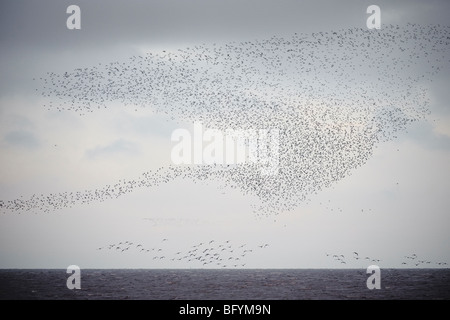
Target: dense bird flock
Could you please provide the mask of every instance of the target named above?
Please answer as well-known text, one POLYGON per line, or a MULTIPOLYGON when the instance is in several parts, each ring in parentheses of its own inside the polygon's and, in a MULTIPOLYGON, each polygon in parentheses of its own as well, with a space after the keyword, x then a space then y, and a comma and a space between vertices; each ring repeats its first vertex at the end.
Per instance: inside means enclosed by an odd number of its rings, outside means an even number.
POLYGON ((409 24, 404 26, 384 26, 380 31, 357 28, 307 34, 294 34, 290 37, 277 37, 219 45, 215 44, 198 45, 177 50, 131 57, 127 60, 104 63, 59 73, 49 72, 40 79, 43 88, 39 91, 48 102, 44 108, 64 112, 75 112, 83 117, 118 102, 125 108, 149 108, 156 113, 167 115, 179 123, 201 121, 204 127, 222 130, 231 129, 278 129, 280 133, 278 173, 273 175, 262 175, 260 169, 261 163, 246 163, 235 165, 198 165, 180 166, 172 165, 143 173, 136 180, 125 179, 97 189, 49 194, 36 194, 29 198, 0 201, 0 208, 2 212, 47 212, 77 205, 117 198, 138 188, 155 187, 179 178, 197 181, 215 180, 255 197, 258 201, 254 205, 256 215, 265 216, 291 210, 310 196, 339 181, 366 162, 380 142, 395 139, 398 132, 404 132, 411 123, 427 119, 429 103, 425 87, 441 69, 449 65, 450 28, 446 26, 409 24))

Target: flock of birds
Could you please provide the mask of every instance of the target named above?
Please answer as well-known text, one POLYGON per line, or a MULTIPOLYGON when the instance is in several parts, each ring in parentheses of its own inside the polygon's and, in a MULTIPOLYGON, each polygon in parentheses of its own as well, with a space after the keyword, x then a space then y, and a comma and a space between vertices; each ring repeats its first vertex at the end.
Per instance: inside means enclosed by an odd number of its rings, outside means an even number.
POLYGON ((224 186, 238 189, 245 195, 255 195, 254 212, 259 218, 294 209, 313 194, 333 185, 366 163, 379 143, 395 139, 399 132, 405 132, 411 123, 426 119, 429 113, 426 86, 449 62, 450 28, 445 26, 408 24, 404 26, 386 25, 380 31, 357 28, 309 34, 294 34, 290 37, 278 37, 217 45, 198 45, 174 51, 133 56, 127 60, 95 65, 59 73, 49 72, 39 80, 42 86, 39 92, 46 101, 45 109, 61 112, 75 112, 83 117, 100 109, 108 109, 112 103, 118 102, 125 108, 149 108, 156 113, 166 115, 178 123, 201 121, 204 127, 222 130, 231 129, 278 129, 280 133, 278 173, 273 175, 262 175, 260 169, 261 163, 246 163, 234 165, 202 165, 182 166, 170 165, 143 173, 137 179, 124 179, 97 189, 47 194, 35 194, 31 197, 0 201, 0 212, 49 212, 74 206, 117 198, 138 188, 156 187, 179 179, 188 179, 198 182, 209 180, 220 181, 224 186))
POLYGON ((157 245, 152 247, 145 246, 141 243, 136 243, 128 240, 110 244, 97 248, 97 250, 110 251, 118 253, 137 252, 150 255, 150 260, 153 265, 157 265, 159 261, 170 261, 174 263, 182 263, 182 265, 190 265, 191 267, 216 268, 241 268, 246 266, 245 258, 257 252, 270 246, 266 243, 254 246, 245 243, 241 244, 235 244, 232 240, 220 241, 213 239, 205 242, 201 242, 191 246, 184 250, 175 252, 163 244, 169 239, 165 238, 157 245))
POLYGON ((422 267, 427 266, 425 267, 433 266, 444 267, 448 265, 447 262, 438 262, 434 261, 434 262, 427 259, 420 258, 414 253, 409 256, 404 256, 407 260, 402 262, 402 266, 409 266, 422 267))
MULTIPOLYGON (((371 264, 377 264, 383 261, 377 258, 366 256, 355 251, 348 255, 340 254, 336 254, 326 253, 326 255, 329 259, 333 259, 334 262, 342 266, 353 266, 359 262, 362 262, 365 267, 369 266, 371 264)), ((401 267, 443 267, 447 266, 447 262, 438 262, 420 258, 414 253, 408 256, 404 256, 407 260, 401 262, 401 267)))
POLYGON ((351 255, 337 254, 326 253, 326 256, 332 259, 337 263, 344 265, 351 264, 352 262, 356 262, 360 260, 364 262, 365 263, 378 263, 382 261, 381 259, 365 256, 360 256, 360 254, 359 253, 354 251, 351 255))
MULTIPOLYGON (((251 245, 247 243, 236 243, 231 240, 220 241, 214 239, 192 245, 182 250, 175 250, 167 245, 170 239, 164 238, 157 243, 157 245, 149 246, 140 243, 127 240, 116 243, 111 243, 97 248, 98 251, 103 251, 112 252, 119 254, 131 252, 145 254, 149 256, 148 262, 154 266, 158 266, 161 262, 171 261, 174 265, 178 264, 198 268, 244 268, 247 264, 246 259, 259 251, 267 248, 270 244, 264 243, 257 245, 251 245)), ((350 254, 332 253, 326 253, 326 257, 333 260, 334 263, 342 267, 349 268, 362 265, 366 267, 372 264, 378 264, 384 260, 378 258, 370 257, 354 251, 350 254)), ((438 267, 446 267, 448 263, 433 261, 421 258, 414 253, 403 257, 407 260, 401 262, 401 267, 423 267, 427 268, 438 267)))

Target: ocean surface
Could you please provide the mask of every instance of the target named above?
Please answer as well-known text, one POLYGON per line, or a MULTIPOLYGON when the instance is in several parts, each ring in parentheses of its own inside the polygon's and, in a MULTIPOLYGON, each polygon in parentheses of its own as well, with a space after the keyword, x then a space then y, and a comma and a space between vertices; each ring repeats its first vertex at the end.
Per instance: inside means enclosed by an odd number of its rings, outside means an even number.
POLYGON ((0 273, 0 299, 25 299, 29 300, 42 299, 104 299, 169 300, 175 299, 192 300, 285 300, 326 299, 339 300, 372 299, 382 300, 387 299, 397 300, 402 299, 450 299, 450 269, 381 269, 381 289, 367 289, 366 282, 370 274, 366 274, 366 270, 356 269, 247 269, 225 270, 191 269, 91 269, 81 270, 80 279, 81 289, 68 289, 66 283, 71 274, 66 273, 66 269, 2 269, 0 273))

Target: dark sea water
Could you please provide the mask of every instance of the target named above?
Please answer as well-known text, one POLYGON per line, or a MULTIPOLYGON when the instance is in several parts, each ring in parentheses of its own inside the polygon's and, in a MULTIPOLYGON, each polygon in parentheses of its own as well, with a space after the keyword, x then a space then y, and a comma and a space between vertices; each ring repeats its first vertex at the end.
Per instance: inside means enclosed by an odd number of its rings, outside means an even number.
POLYGON ((366 283, 369 276, 364 270, 302 269, 268 269, 214 270, 177 270, 131 269, 81 269, 81 289, 68 289, 66 283, 69 276, 64 269, 5 269, 0 271, 0 299, 25 299, 29 300, 42 299, 127 299, 150 300, 170 300, 174 299, 193 300, 284 300, 324 299, 341 300, 368 299, 390 299, 394 300, 405 299, 450 299, 450 269, 381 269, 381 289, 368 290, 366 283))

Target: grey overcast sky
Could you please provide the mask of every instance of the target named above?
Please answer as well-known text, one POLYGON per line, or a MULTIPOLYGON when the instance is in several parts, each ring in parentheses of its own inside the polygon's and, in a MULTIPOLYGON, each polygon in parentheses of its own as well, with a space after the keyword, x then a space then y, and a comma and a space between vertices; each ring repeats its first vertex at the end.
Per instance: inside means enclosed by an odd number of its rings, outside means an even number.
MULTIPOLYGON (((341 179, 296 204, 294 208, 262 217, 255 215, 253 206, 259 199, 213 180, 178 179, 152 187, 139 188, 119 197, 45 212, 33 208, 28 210, 1 210, 0 215, 0 268, 64 268, 73 264, 86 268, 186 268, 205 267, 198 261, 178 260, 177 251, 186 254, 201 242, 206 250, 217 244, 242 253, 238 268, 364 268, 374 263, 382 267, 441 267, 450 262, 450 104, 450 46, 441 43, 440 59, 405 66, 404 70, 392 71, 394 84, 403 90, 403 80, 425 74, 424 80, 411 88, 412 96, 424 89, 426 93, 426 116, 399 131, 394 138, 376 142, 368 157, 341 179), (414 253, 423 262, 416 266, 410 258, 414 253), (344 255, 346 260, 334 259, 333 255, 344 255)), ((261 43, 273 37, 291 39, 295 33, 312 41, 318 32, 340 35, 358 27, 368 34, 379 31, 366 29, 367 7, 375 3, 381 10, 381 32, 391 24, 408 31, 408 23, 421 26, 438 25, 450 38, 448 18, 450 1, 271 1, 267 0, 119 1, 20 1, 1 2, 0 10, 0 198, 3 202, 32 200, 33 195, 49 205, 51 195, 100 189, 121 181, 133 181, 147 172, 171 165, 171 132, 181 126, 192 126, 192 119, 184 118, 177 122, 170 119, 171 113, 158 112, 163 106, 131 109, 119 100, 106 101, 106 108, 84 115, 69 109, 58 111, 60 100, 51 86, 43 89, 41 81, 64 78, 63 73, 118 62, 125 65, 132 57, 170 53, 175 57, 177 50, 218 47, 222 48, 242 42, 261 43), (73 3, 81 7, 81 30, 66 29, 67 7, 73 3), (54 92, 43 98, 43 92, 54 92)), ((369 66, 349 66, 345 64, 345 53, 330 51, 312 52, 318 69, 332 56, 349 77, 334 78, 325 71, 317 79, 310 73, 311 94, 304 104, 320 105, 325 96, 313 95, 321 89, 321 80, 349 79, 350 86, 368 79, 357 75, 369 66)), ((385 86, 373 84, 374 98, 388 105, 396 93, 383 93, 385 86)), ((364 106, 364 87, 345 92, 364 106)), ((402 113, 418 110, 417 100, 406 100, 402 113)), ((388 56, 383 70, 395 69, 394 56, 388 56)), ((94 88, 103 84, 85 75, 83 80, 94 88)), ((250 87, 256 96, 262 97, 268 88, 250 87)), ((176 91, 182 88, 175 84, 163 90, 176 91)), ((67 104, 83 107, 81 99, 67 104)), ((262 70, 268 67, 259 62, 253 66, 262 70)), ((422 52, 436 49, 426 44, 422 52)), ((220 257, 224 260, 234 257, 229 253, 220 257)), ((181 102, 170 109, 184 108, 181 102)), ((60 92, 72 94, 70 87, 60 92)), ((100 91, 93 100, 104 97, 100 91)), ((287 81, 296 77, 288 72, 287 81)), ((222 267, 225 263, 205 266, 222 267)), ((336 158, 347 163, 348 158, 336 158)))

